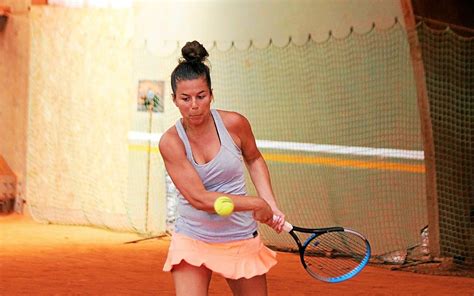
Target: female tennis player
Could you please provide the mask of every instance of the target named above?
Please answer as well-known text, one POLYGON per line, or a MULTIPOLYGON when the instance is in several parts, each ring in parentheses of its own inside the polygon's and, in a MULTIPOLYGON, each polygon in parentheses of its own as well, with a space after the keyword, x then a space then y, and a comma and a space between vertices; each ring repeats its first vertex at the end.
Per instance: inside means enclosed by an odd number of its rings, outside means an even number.
POLYGON ((183 117, 165 132, 160 141, 159 148, 167 170, 179 192, 178 216, 167 259, 163 270, 172 272, 175 288, 177 295, 207 295, 212 273, 223 275, 234 295, 267 295, 266 273, 276 264, 276 254, 262 243, 257 231, 257 222, 266 224, 281 233, 285 220, 284 215, 278 208, 274 197, 267 165, 258 149, 248 119, 237 113, 210 108, 213 100, 210 72, 207 62, 208 52, 199 42, 193 41, 186 44, 182 49, 183 58, 171 74, 171 82, 174 103, 183 117), (214 211, 213 203, 219 196, 226 196, 232 199, 235 211, 229 216, 220 216, 214 211), (258 196, 247 196, 244 173, 244 164, 246 165, 258 196), (281 218, 274 221, 273 214, 281 218))

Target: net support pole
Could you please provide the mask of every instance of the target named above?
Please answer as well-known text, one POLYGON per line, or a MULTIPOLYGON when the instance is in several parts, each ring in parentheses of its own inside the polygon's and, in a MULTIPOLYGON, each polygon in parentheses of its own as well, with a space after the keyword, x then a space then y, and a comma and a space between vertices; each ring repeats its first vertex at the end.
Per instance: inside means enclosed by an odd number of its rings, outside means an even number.
POLYGON ((429 229, 429 247, 431 255, 436 257, 440 257, 440 241, 439 212, 436 185, 436 178, 434 141, 427 90, 425 80, 425 73, 422 58, 421 49, 417 35, 415 18, 411 0, 400 0, 401 7, 403 14, 406 27, 407 35, 410 48, 410 52, 417 92, 417 102, 419 110, 425 158, 425 165, 426 171, 425 175, 426 183, 427 208, 429 229))

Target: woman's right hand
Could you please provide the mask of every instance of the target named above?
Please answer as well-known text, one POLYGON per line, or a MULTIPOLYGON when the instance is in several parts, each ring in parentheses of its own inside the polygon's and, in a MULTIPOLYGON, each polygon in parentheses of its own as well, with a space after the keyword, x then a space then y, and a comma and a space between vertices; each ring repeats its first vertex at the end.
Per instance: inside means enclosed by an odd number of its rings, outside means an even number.
POLYGON ((267 202, 265 200, 261 199, 261 201, 262 205, 257 208, 253 211, 253 218, 257 221, 264 224, 271 225, 273 222, 273 212, 271 208, 267 202))

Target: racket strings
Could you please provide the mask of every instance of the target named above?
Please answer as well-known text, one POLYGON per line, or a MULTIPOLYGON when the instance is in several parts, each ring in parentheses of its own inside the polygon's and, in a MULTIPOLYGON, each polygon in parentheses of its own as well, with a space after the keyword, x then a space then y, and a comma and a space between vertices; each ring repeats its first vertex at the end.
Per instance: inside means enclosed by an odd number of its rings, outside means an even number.
POLYGON ((364 256, 366 249, 365 241, 356 236, 355 239, 350 236, 342 237, 339 234, 337 240, 333 239, 329 240, 327 235, 325 235, 321 238, 317 238, 311 242, 311 249, 315 252, 323 250, 332 252, 334 256, 346 256, 357 257, 358 254, 364 256))
POLYGON ((333 278, 345 275, 358 267, 365 258, 367 251, 365 240, 354 234, 346 232, 330 232, 316 237, 309 241, 305 250, 304 257, 305 262, 309 271, 317 276, 325 278, 333 278))

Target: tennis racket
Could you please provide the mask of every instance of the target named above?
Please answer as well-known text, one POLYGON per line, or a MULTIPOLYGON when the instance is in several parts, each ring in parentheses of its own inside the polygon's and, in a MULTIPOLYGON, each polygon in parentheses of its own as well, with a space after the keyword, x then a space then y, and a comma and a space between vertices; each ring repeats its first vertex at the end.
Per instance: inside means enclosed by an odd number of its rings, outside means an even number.
MULTIPOLYGON (((324 282, 335 283, 341 282, 350 279, 360 272, 366 265, 369 261, 371 253, 369 241, 361 234, 351 229, 340 227, 318 228, 306 228, 294 226, 286 221, 282 229, 290 234, 298 246, 301 262, 306 271, 313 277, 324 282), (301 237, 303 232, 307 237, 303 244, 301 243, 300 238, 295 232, 299 232, 301 237)), ((273 219, 279 219, 275 215, 273 219)))

